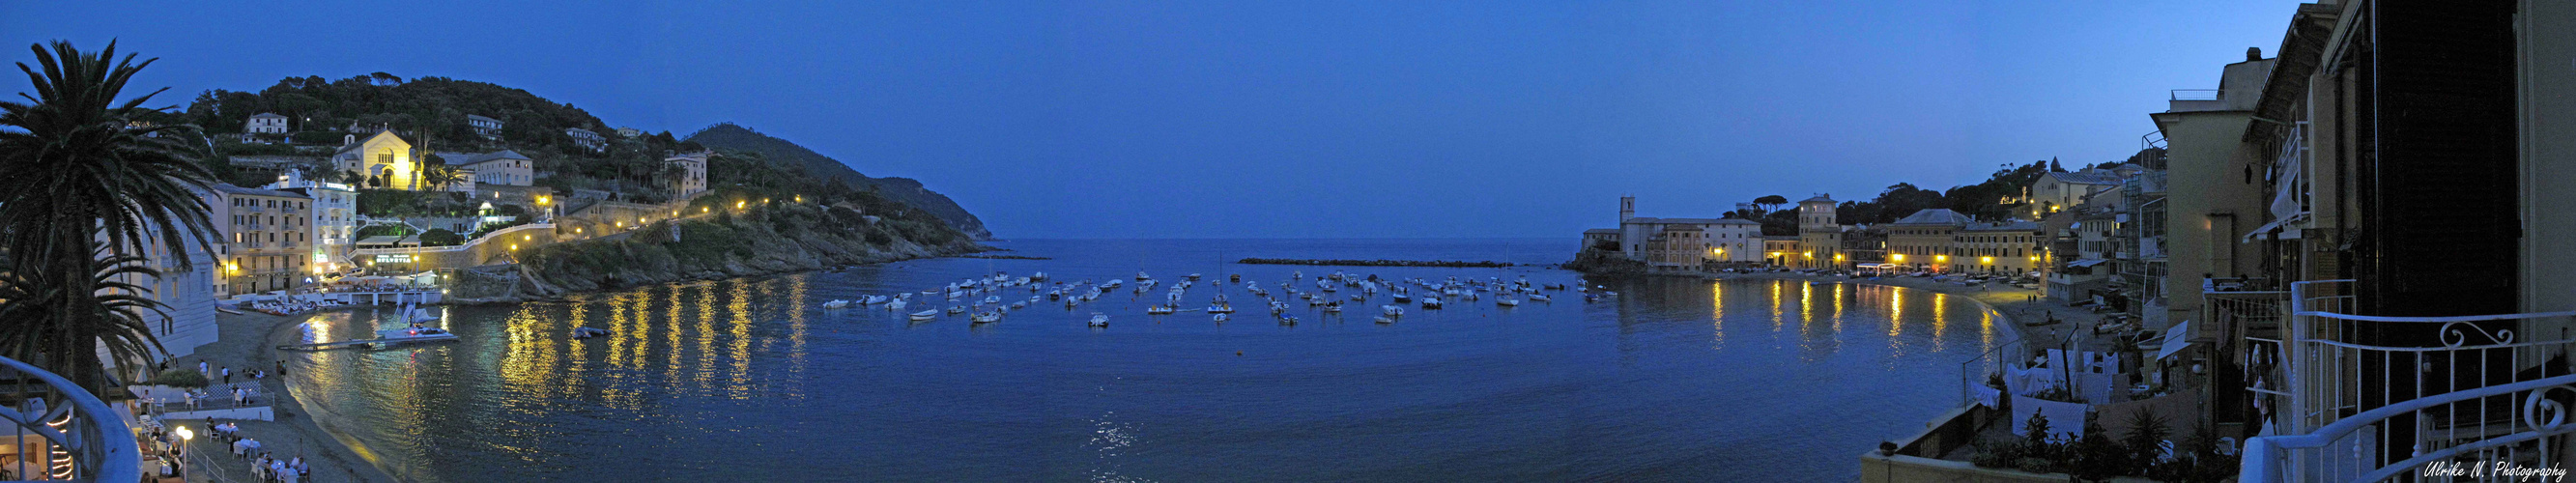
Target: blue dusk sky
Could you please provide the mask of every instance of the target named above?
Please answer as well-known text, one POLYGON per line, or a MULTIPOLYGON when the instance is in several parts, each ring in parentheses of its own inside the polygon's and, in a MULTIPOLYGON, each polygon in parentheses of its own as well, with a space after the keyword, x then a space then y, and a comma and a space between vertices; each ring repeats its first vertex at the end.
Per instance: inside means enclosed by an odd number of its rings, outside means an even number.
MULTIPOLYGON (((1979 181, 2001 164, 2056 158, 2069 165, 2123 159, 2134 152, 2172 89, 2214 89, 2221 65, 2242 60, 2249 46, 2273 53, 2298 2, 2278 0, 2135 2, 1998 1, 1288 2, 294 2, 0 1, 0 41, 9 62, 33 62, 27 44, 62 38, 92 49, 119 38, 123 49, 160 59, 135 85, 174 88, 165 103, 180 106, 202 89, 258 90, 289 76, 347 77, 375 72, 496 82, 584 108, 611 124, 684 135, 717 122, 735 122, 845 160, 865 175, 915 177, 960 202, 1003 238, 1250 237, 1565 237, 1615 223, 1616 196, 1636 194, 1642 216, 1710 217, 1761 194, 1867 199, 1896 181, 1937 188, 1979 181)), ((12 76, 0 93, 24 92, 26 84, 12 76)))

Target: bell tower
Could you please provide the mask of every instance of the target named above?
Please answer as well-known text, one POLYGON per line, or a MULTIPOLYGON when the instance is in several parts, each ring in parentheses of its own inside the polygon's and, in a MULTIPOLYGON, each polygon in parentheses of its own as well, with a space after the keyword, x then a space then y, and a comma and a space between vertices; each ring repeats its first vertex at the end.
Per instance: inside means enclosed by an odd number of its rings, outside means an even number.
POLYGON ((1623 222, 1634 217, 1634 211, 1635 197, 1632 195, 1625 195, 1620 198, 1619 220, 1623 222))

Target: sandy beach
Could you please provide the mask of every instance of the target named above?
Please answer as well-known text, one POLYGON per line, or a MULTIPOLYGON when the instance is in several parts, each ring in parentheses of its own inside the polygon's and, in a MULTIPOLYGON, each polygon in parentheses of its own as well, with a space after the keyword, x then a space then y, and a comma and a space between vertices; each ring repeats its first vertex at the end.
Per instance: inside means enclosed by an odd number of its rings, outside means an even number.
MULTIPOLYGON (((298 325, 310 315, 279 316, 251 313, 243 315, 219 314, 220 335, 218 341, 198 348, 194 354, 172 360, 171 367, 192 367, 204 360, 219 373, 222 367, 233 368, 233 384, 258 387, 260 402, 274 407, 275 422, 216 420, 211 423, 238 422, 242 436, 264 443, 262 450, 281 460, 300 456, 307 460, 314 482, 381 482, 396 481, 374 463, 375 459, 355 442, 322 429, 295 400, 285 378, 275 374, 254 381, 245 374, 249 369, 276 370, 281 359, 274 346, 294 340, 298 325)), ((192 457, 188 481, 255 481, 251 476, 249 459, 234 457, 229 450, 208 435, 203 424, 191 421, 181 423, 200 433, 191 449, 203 458, 192 457)), ((222 397, 228 390, 220 375, 211 375, 209 391, 222 397)))

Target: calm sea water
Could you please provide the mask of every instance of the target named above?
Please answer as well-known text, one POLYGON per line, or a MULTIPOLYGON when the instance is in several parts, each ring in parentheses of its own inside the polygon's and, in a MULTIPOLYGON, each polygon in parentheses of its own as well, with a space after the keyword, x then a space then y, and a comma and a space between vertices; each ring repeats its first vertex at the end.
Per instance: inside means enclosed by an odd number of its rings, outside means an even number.
MULTIPOLYGON (((1990 313, 1964 298, 1890 287, 1793 282, 1595 281, 1625 295, 1589 304, 1573 293, 1515 308, 1459 300, 1445 310, 1414 309, 1396 325, 1373 324, 1368 307, 1339 319, 1308 313, 1295 327, 1278 325, 1240 286, 1203 282, 1188 295, 1191 307, 1222 291, 1245 311, 1221 325, 1202 314, 1143 315, 1163 289, 1136 298, 1126 289, 1076 310, 1042 304, 977 327, 956 316, 919 324, 882 309, 822 310, 824 300, 928 288, 992 271, 1048 272, 1061 280, 1131 278, 1141 269, 1169 282, 1196 271, 1213 283, 1232 273, 1272 285, 1301 270, 1309 281, 1337 268, 1233 265, 1222 261, 1250 257, 1561 261, 1575 247, 1562 240, 1031 240, 997 244, 1043 260, 940 259, 817 273, 636 289, 563 302, 447 309, 444 322, 462 341, 383 351, 332 351, 290 356, 292 390, 328 429, 360 444, 410 481, 956 481, 1675 480, 1840 481, 1858 476, 1857 454, 1911 431, 1956 402, 1960 364, 1999 342, 1990 313), (614 337, 573 341, 567 332, 578 325, 613 329, 614 337), (1105 330, 1084 326, 1093 310, 1113 315, 1105 330)), ((1576 273, 1547 269, 1342 268, 1383 277, 1528 279, 1536 283, 1583 283, 1576 273)), ((299 337, 310 342, 365 338, 385 313, 359 311, 314 315, 299 337)))

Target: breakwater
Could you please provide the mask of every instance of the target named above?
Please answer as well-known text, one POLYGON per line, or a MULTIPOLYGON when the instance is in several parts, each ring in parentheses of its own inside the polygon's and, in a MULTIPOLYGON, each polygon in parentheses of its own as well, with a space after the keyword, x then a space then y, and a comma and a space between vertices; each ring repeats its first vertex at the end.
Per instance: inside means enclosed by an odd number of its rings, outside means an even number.
POLYGON ((1351 266, 1392 267, 1440 267, 1463 268, 1498 268, 1514 266, 1512 263, 1492 261, 1382 260, 1309 259, 1243 258, 1235 263, 1242 264, 1273 265, 1351 266))

